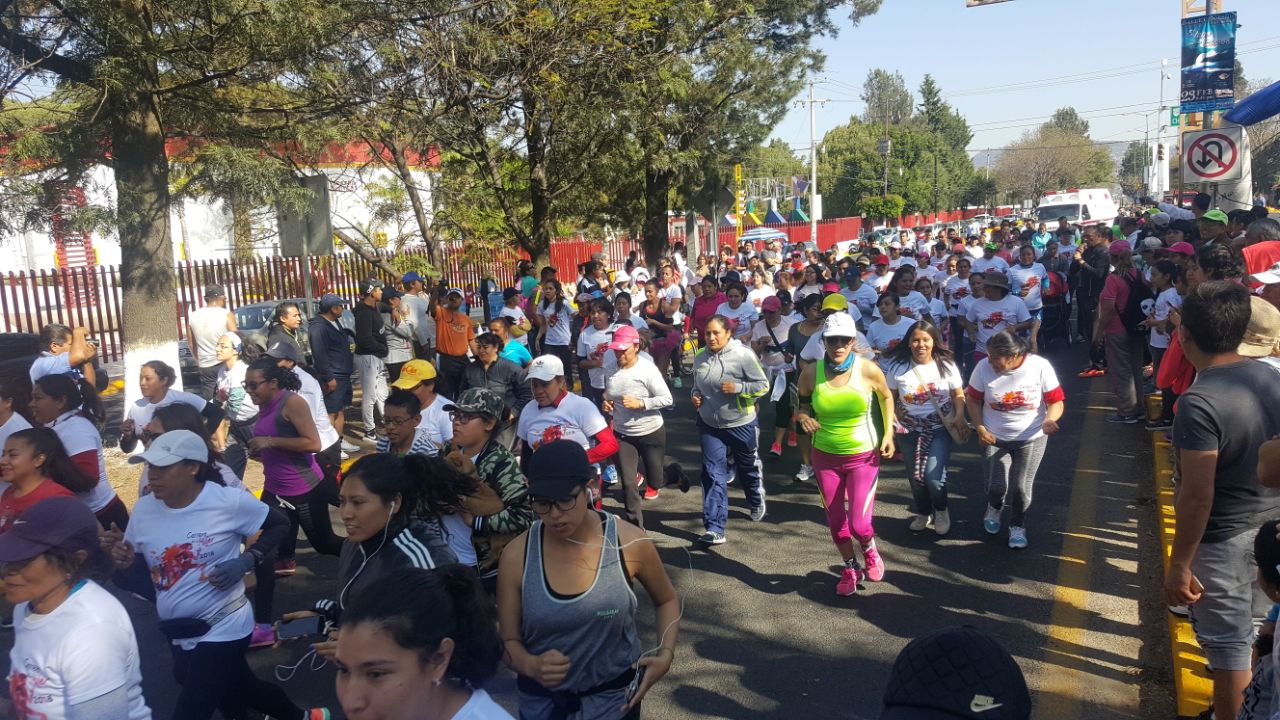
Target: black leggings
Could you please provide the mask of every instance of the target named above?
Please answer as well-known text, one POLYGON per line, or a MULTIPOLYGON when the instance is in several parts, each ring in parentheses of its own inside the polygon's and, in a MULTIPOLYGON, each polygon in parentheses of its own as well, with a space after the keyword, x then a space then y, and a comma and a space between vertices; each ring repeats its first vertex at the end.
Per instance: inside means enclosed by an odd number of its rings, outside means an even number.
POLYGON ((336 556, 340 554, 343 540, 334 533, 329 514, 329 505, 337 503, 338 491, 336 480, 326 475, 319 484, 303 495, 290 497, 279 497, 265 490, 262 494, 262 500, 272 506, 280 507, 289 516, 291 523, 290 531, 280 545, 278 551, 279 560, 293 559, 295 555, 298 529, 302 529, 316 553, 336 556), (293 508, 281 504, 282 500, 293 508))
POLYGON ((181 688, 172 717, 187 720, 206 720, 212 717, 215 710, 220 710, 224 718, 243 718, 247 709, 252 709, 274 718, 289 719, 302 718, 304 710, 292 702, 281 687, 262 680, 252 673, 245 656, 251 638, 247 636, 239 640, 219 642, 201 642, 191 650, 183 650, 177 645, 171 645, 174 675, 181 688))
POLYGON ((616 435, 619 442, 618 456, 620 464, 620 484, 623 490, 623 501, 628 521, 643 528, 643 513, 641 507, 642 502, 635 480, 637 472, 642 462, 646 482, 651 488, 661 488, 664 481, 664 471, 666 435, 664 426, 649 434, 640 436, 616 435))

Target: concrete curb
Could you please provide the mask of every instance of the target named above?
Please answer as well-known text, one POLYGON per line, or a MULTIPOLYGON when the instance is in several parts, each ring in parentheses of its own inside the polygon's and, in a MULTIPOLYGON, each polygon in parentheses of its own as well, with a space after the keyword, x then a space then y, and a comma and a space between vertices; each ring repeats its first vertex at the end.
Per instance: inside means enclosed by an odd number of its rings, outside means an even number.
MULTIPOLYGON (((1212 680, 1206 670, 1206 660, 1197 642, 1189 619, 1167 612, 1177 713, 1180 718, 1194 718, 1210 707, 1212 692, 1212 680)), ((1173 447, 1163 431, 1150 432, 1152 438, 1154 479, 1159 513, 1160 540, 1165 571, 1171 558, 1175 527, 1173 478, 1174 462, 1173 447)), ((1155 419, 1160 415, 1160 400, 1158 395, 1148 396, 1148 417, 1155 419)))

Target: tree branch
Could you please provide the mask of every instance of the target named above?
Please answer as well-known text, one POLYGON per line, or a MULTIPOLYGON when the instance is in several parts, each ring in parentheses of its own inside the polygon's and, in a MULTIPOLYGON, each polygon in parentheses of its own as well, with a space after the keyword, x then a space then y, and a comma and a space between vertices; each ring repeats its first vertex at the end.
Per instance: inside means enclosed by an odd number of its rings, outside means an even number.
POLYGON ((72 81, 80 83, 89 83, 92 78, 92 72, 88 65, 50 50, 46 50, 14 30, 4 23, 0 23, 0 46, 27 62, 72 81))

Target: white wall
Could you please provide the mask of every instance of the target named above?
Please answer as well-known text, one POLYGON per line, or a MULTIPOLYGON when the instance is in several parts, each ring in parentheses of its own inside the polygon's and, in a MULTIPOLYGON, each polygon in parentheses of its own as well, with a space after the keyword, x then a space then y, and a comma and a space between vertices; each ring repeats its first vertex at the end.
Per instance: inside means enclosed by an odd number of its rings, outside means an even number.
MULTIPOLYGON (((379 166, 323 168, 319 170, 330 177, 330 206, 333 231, 357 238, 383 231, 391 238, 416 231, 416 223, 410 210, 375 224, 372 217, 372 185, 399 181, 394 171, 379 166)), ((173 208, 170 219, 175 261, 183 258, 182 231, 185 223, 187 242, 185 258, 201 260, 230 258, 232 243, 230 210, 222 200, 214 198, 195 198, 183 200, 183 219, 173 208)), ((0 269, 49 269, 55 267, 55 253, 51 235, 46 229, 11 235, 0 235, 0 269)), ((115 198, 113 173, 109 167, 97 166, 89 172, 84 187, 87 204, 113 207, 115 198)), ((274 209, 264 207, 254 211, 255 234, 265 239, 257 247, 258 254, 265 256, 275 254, 277 247, 274 209)), ((120 262, 119 242, 114 233, 92 237, 99 264, 114 265, 120 262)), ((426 206, 431 208, 432 174, 416 169, 414 175, 426 206)))

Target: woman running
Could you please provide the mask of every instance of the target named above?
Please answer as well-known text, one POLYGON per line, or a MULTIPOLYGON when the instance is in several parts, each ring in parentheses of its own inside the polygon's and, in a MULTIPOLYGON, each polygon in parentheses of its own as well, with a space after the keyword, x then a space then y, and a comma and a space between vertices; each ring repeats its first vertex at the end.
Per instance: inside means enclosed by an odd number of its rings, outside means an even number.
POLYGON ((732 337, 729 320, 716 314, 707 323, 707 346, 696 355, 694 367, 695 386, 692 392, 703 459, 702 477, 704 534, 697 539, 700 546, 723 545, 728 515, 727 486, 732 472, 747 496, 752 521, 762 521, 766 514, 766 500, 758 454, 758 419, 754 401, 769 391, 769 380, 754 353, 732 337))
POLYGON ((753 350, 760 356, 762 365, 770 379, 772 390, 771 398, 774 406, 774 436, 769 451, 770 456, 776 459, 781 456, 783 439, 792 422, 792 402, 788 388, 787 372, 790 365, 786 359, 786 339, 794 322, 782 315, 782 304, 778 297, 770 296, 765 299, 761 306, 762 318, 755 323, 750 338, 753 350))
POLYGON ((244 658, 255 625, 242 578, 274 550, 289 526, 282 514, 244 492, 208 481, 218 475, 208 467, 207 443, 193 433, 176 430, 157 437, 146 450, 129 461, 148 463, 152 493, 138 500, 133 521, 123 536, 117 531, 108 531, 102 541, 109 548, 117 569, 116 580, 132 591, 155 596, 161 631, 170 639, 174 674, 181 688, 171 717, 193 720, 207 720, 219 709, 225 717, 240 717, 250 708, 272 717, 311 720, 328 717, 325 711, 304 712, 278 687, 256 677, 244 658), (242 545, 255 534, 258 539, 242 551, 242 545))
POLYGON ((603 411, 612 417, 612 425, 619 444, 619 463, 624 505, 629 522, 643 529, 643 514, 640 501, 641 492, 635 479, 641 470, 645 479, 643 498, 649 500, 656 499, 663 481, 666 446, 666 433, 662 410, 673 405, 673 398, 660 372, 652 361, 640 356, 640 336, 631 326, 622 326, 616 331, 608 347, 615 357, 617 363, 609 368, 603 400, 603 411))
POLYGON ((336 692, 347 717, 384 719, 416 717, 451 718, 462 720, 512 720, 511 715, 494 702, 481 687, 494 675, 504 651, 497 631, 492 602, 480 586, 472 570, 455 564, 434 571, 408 570, 379 579, 353 598, 346 628, 339 637, 335 662, 337 666, 336 692))
POLYGON ((86 474, 71 461, 56 434, 51 429, 40 427, 21 430, 9 436, 0 450, 0 477, 7 485, 0 497, 0 533, 9 532, 16 520, 39 501, 54 497, 73 497, 77 494, 86 492, 96 484, 96 478, 86 474))
MULTIPOLYGON (((250 448, 261 459, 265 478, 262 501, 270 506, 283 508, 291 520, 298 523, 317 553, 338 556, 342 540, 333 532, 329 517, 329 498, 336 494, 336 487, 330 487, 314 457, 321 449, 321 442, 309 404, 296 392, 302 385, 293 371, 280 366, 275 358, 263 358, 250 366, 246 374, 245 388, 260 409, 250 448)), ((294 556, 278 558, 278 563, 293 561, 294 556)))
POLYGON ((222 407, 226 417, 214 436, 216 445, 223 448, 224 458, 237 477, 243 479, 248 460, 249 448, 258 411, 257 407, 243 387, 248 365, 241 357, 244 347, 241 337, 235 333, 228 333, 218 340, 216 348, 217 358, 222 365, 218 370, 215 392, 215 398, 222 407))
POLYGON ((0 561, 3 565, 4 596, 14 607, 14 639, 10 654, 10 699, 17 718, 150 720, 153 716, 143 696, 139 649, 130 616, 117 598, 97 583, 111 571, 111 562, 99 546, 99 526, 93 513, 74 498, 53 497, 31 506, 24 516, 25 522, 0 534, 0 561))
POLYGON ((876 307, 879 317, 867 327, 867 338, 883 372, 888 372, 888 355, 904 340, 914 321, 906 318, 900 314, 900 296, 894 292, 888 291, 881 295, 876 307))
POLYGON ((556 356, 566 366, 572 361, 572 321, 578 310, 563 297, 559 283, 553 279, 548 279, 542 285, 541 301, 536 306, 535 320, 541 331, 540 345, 544 353, 556 356))
POLYGON ((806 364, 800 357, 801 352, 809 342, 810 338, 822 330, 823 323, 822 299, 820 294, 807 296, 795 302, 795 311, 803 318, 788 329, 784 355, 784 360, 793 366, 787 373, 788 390, 787 395, 788 409, 792 412, 791 429, 788 438, 788 446, 799 446, 800 456, 800 466, 794 478, 796 482, 809 482, 813 477, 811 458, 811 439, 808 432, 794 422, 794 412, 799 374, 806 364))
POLYGON ((599 408, 604 397, 605 381, 604 358, 617 326, 614 322, 614 305, 606 298, 596 298, 589 303, 588 316, 589 321, 582 329, 578 338, 576 355, 579 371, 585 371, 586 381, 583 385, 583 394, 599 408))
POLYGON ((52 429, 58 436, 71 460, 87 475, 98 479, 90 491, 77 495, 95 513, 105 529, 114 526, 124 529, 129 521, 128 511, 111 486, 107 476, 101 435, 97 428, 98 417, 92 407, 94 398, 88 400, 82 393, 83 383, 78 383, 65 374, 45 375, 33 384, 31 406, 32 419, 38 424, 52 429))
MULTIPOLYGON (((639 309, 638 314, 646 321, 652 337, 650 351, 659 370, 667 377, 673 353, 679 351, 682 335, 672 316, 666 312, 664 303, 661 297, 661 289, 658 280, 650 280, 645 286, 645 301, 639 309)), ((674 375, 673 384, 679 388, 679 375, 674 375)))
POLYGON ((720 305, 727 301, 727 296, 720 290, 718 277, 709 274, 704 276, 700 284, 701 293, 694 301, 691 313, 692 328, 697 335, 699 347, 705 347, 705 324, 716 312, 720 305))
POLYGON ((1011 266, 1007 274, 1015 295, 1023 300, 1031 319, 1031 325, 1029 330, 1030 350, 1033 353, 1037 352, 1038 334, 1043 318, 1043 291, 1048 283, 1048 272, 1044 265, 1036 261, 1035 250, 1029 245, 1023 245, 1018 250, 1017 263, 1011 266))
POLYGON ((876 364, 860 360, 854 352, 857 331, 851 317, 840 312, 827 317, 824 328, 825 358, 802 371, 798 385, 797 423, 813 435, 813 464, 826 510, 829 530, 845 564, 835 592, 842 596, 854 595, 860 580, 881 581, 886 569, 875 544, 872 520, 880 460, 894 455, 893 435, 887 432, 877 439, 872 416, 872 396, 878 403, 887 428, 893 425, 892 398, 883 373, 876 364), (858 564, 853 543, 856 538, 863 554, 865 569, 858 564))
MULTIPOLYGON (((194 433, 207 442, 211 467, 218 471, 220 482, 228 487, 243 488, 242 480, 225 461, 225 456, 217 451, 202 417, 192 406, 180 403, 158 408, 140 435, 144 448, 149 446, 156 437, 173 430, 186 430, 194 433)), ((145 464, 139 478, 139 497, 150 493, 148 471, 145 464)))
POLYGON ((914 288, 918 274, 917 268, 910 265, 904 264, 895 271, 889 286, 884 294, 896 295, 899 300, 899 315, 906 317, 912 322, 921 319, 928 319, 932 321, 928 299, 914 288))
POLYGON ((1027 548, 1025 514, 1031 503, 1033 485, 1049 436, 1059 431, 1058 421, 1064 412, 1064 394, 1051 364, 1041 356, 1029 354, 1028 342, 1010 329, 1004 329, 987 339, 987 357, 976 364, 966 395, 966 409, 983 448, 987 477, 987 506, 984 518, 985 531, 994 535, 1001 531, 1001 512, 1007 500, 1011 507, 1008 546, 1015 549, 1027 548))
POLYGON ((178 378, 173 368, 157 359, 144 363, 139 373, 139 389, 142 395, 129 409, 126 417, 121 426, 120 449, 126 453, 131 453, 137 447, 139 431, 146 426, 155 410, 160 407, 177 402, 191 405, 205 415, 211 432, 215 431, 222 422, 224 414, 220 408, 207 402, 200 396, 171 389, 178 378))
POLYGON ((638 528, 611 515, 593 510, 592 469, 580 444, 558 440, 539 448, 528 465, 530 503, 539 518, 529 530, 513 540, 502 555, 497 588, 499 630, 505 644, 507 665, 517 673, 520 716, 523 720, 640 718, 640 704, 647 691, 671 669, 682 606, 651 540, 638 528), (632 588, 632 579, 638 579, 654 604, 659 645, 648 652, 641 646, 636 627, 637 600, 632 588), (628 691, 639 668, 644 671, 633 694, 628 691))
POLYGON ((919 532, 932 525, 937 535, 946 535, 950 530, 946 469, 952 449, 952 439, 946 425, 955 427, 964 423, 964 385, 952 354, 944 345, 938 327, 926 321, 918 321, 909 331, 905 342, 900 344, 888 356, 891 371, 886 377, 889 388, 896 394, 897 420, 906 431, 898 441, 898 446, 907 456, 908 474, 915 506, 915 515, 908 527, 914 532, 919 532))

